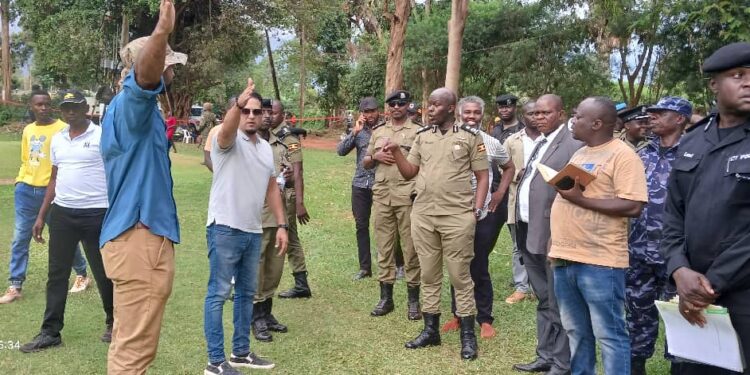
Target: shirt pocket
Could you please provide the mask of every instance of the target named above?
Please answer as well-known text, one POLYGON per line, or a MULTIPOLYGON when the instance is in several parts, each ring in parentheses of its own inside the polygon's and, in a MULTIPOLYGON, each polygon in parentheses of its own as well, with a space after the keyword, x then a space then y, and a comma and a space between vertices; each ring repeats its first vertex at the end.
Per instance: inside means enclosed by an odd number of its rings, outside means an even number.
POLYGON ((694 171, 700 163, 701 159, 701 155, 695 155, 690 158, 684 157, 680 157, 676 159, 672 168, 676 171, 689 173, 694 171))
POLYGON ((725 177, 730 180, 726 182, 730 185, 729 204, 735 204, 746 205, 750 204, 750 159, 742 159, 728 162, 725 177))
POLYGON ((469 158, 469 150, 466 144, 462 142, 454 142, 451 147, 452 154, 452 159, 454 162, 461 163, 467 162, 469 158))

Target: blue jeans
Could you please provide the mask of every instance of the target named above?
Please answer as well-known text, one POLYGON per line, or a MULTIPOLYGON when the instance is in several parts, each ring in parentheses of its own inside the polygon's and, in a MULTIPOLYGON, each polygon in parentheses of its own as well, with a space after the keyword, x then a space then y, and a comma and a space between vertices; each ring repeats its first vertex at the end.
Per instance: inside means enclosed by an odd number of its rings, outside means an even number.
POLYGON ((209 266, 210 272, 204 308, 204 333, 206 338, 209 362, 216 363, 225 361, 223 322, 223 306, 231 291, 231 278, 235 277, 235 288, 233 318, 234 332, 232 340, 233 345, 232 352, 237 355, 245 354, 250 351, 249 340, 250 328, 253 311, 253 300, 257 286, 257 276, 262 235, 258 233, 249 233, 222 225, 212 224, 207 229, 207 235, 209 266))
MULTIPOLYGON (((15 186, 14 196, 15 210, 15 226, 11 250, 11 257, 9 267, 9 277, 10 285, 17 288, 21 288, 25 280, 28 267, 29 251, 29 247, 32 236, 32 229, 35 222, 44 198, 46 191, 46 187, 36 187, 23 183, 17 183, 15 186)), ((73 264, 73 268, 78 275, 86 275, 86 262, 80 251, 80 246, 77 246, 73 264)))
POLYGON ((599 266, 577 263, 567 265, 554 267, 554 287, 560 311, 562 322, 568 336, 571 354, 571 370, 573 375, 596 375, 596 341, 600 343, 605 375, 630 375, 630 343, 625 318, 625 269, 599 266))

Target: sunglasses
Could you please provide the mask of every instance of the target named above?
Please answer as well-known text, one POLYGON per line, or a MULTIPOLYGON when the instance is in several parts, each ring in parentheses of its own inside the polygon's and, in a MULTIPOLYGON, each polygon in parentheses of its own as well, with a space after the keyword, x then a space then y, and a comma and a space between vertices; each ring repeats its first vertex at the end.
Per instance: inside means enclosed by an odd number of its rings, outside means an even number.
POLYGON ((246 116, 250 114, 251 113, 255 116, 261 116, 263 112, 263 110, 259 108, 254 109, 242 108, 241 110, 241 114, 246 116))
POLYGON ((405 101, 392 101, 387 104, 392 108, 399 107, 403 107, 407 105, 409 103, 405 101))

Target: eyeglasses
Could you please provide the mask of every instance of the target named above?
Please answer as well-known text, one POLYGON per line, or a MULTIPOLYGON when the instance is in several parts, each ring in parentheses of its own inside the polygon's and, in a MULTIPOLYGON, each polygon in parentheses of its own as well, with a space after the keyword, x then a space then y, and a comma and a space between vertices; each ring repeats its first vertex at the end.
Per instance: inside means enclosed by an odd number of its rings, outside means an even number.
POLYGON ((241 111, 242 115, 248 116, 251 112, 254 116, 261 116, 263 112, 263 110, 259 108, 254 109, 242 108, 241 111))
POLYGON ((407 105, 409 103, 405 101, 392 101, 387 104, 392 108, 399 107, 403 107, 407 105))

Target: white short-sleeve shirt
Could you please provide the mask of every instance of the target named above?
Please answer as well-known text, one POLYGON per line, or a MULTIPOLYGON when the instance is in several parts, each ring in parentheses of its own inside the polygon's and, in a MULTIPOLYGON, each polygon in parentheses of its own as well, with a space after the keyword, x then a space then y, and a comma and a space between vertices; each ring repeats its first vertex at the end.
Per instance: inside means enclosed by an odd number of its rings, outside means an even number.
POLYGON ((102 132, 101 127, 89 122, 87 130, 82 134, 72 139, 70 137, 69 126, 52 137, 50 152, 52 165, 57 167, 57 172, 54 204, 62 207, 78 209, 107 208, 108 204, 105 170, 100 150, 100 143, 102 132))

